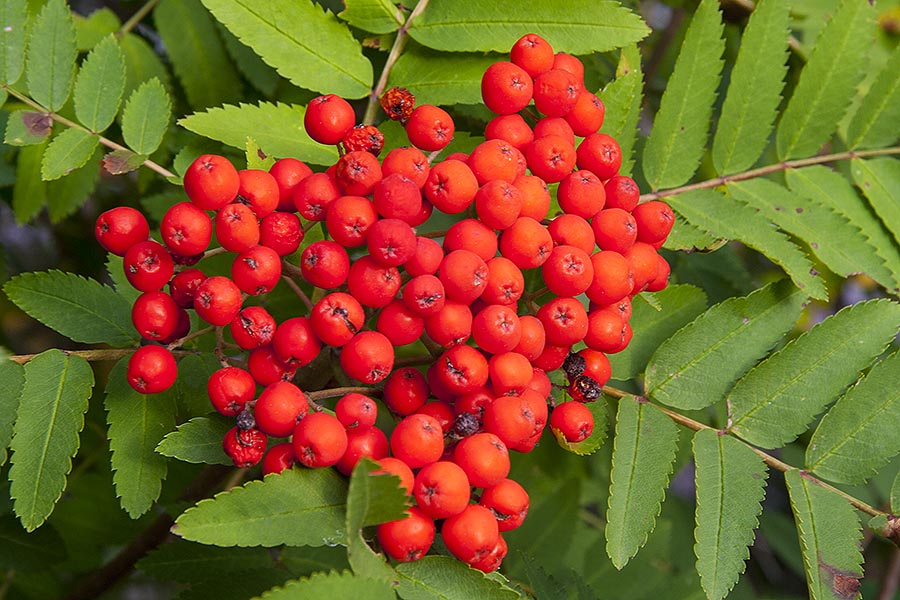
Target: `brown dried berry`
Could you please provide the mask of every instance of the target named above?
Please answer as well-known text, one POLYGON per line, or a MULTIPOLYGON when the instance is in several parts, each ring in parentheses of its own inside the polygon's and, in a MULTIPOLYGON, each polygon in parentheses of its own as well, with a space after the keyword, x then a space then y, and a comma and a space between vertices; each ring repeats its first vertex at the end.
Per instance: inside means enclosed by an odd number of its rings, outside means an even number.
POLYGON ((342 138, 342 143, 346 152, 359 151, 366 151, 376 156, 380 153, 384 146, 384 136, 376 127, 369 125, 365 125, 359 124, 352 129, 342 138))
POLYGON ((569 387, 568 392, 573 399, 583 403, 597 400, 602 395, 602 387, 591 377, 582 374, 575 377, 569 387))
POLYGON ((223 438, 223 448, 225 452, 232 460, 235 466, 239 468, 246 468, 259 463, 265 452, 267 441, 266 435, 254 428, 244 430, 234 427, 223 438))
POLYGON ((415 96, 405 88, 393 87, 385 92, 380 99, 381 106, 390 119, 400 122, 404 124, 409 118, 415 106, 415 96))

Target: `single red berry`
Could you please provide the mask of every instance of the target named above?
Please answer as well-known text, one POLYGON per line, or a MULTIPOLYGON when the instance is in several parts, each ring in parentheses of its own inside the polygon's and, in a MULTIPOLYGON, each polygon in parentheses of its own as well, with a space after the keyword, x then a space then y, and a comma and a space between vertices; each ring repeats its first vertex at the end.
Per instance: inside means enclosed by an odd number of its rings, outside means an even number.
POLYGON ((217 210, 231 203, 237 196, 240 185, 240 178, 236 169, 226 157, 206 154, 199 157, 190 165, 186 172, 183 180, 185 192, 194 204, 202 210, 217 210))
POLYGON ((416 251, 412 258, 402 265, 409 275, 414 277, 419 275, 436 273, 444 256, 444 252, 439 243, 430 238, 417 236, 416 241, 416 251))
POLYGON ((143 394, 151 394, 165 391, 173 385, 177 377, 177 365, 171 352, 163 346, 153 345, 147 345, 140 348, 133 353, 129 359, 127 370, 127 379, 132 388, 143 394))
POLYGON ((429 389, 424 374, 411 367, 404 367, 396 370, 386 379, 383 390, 383 400, 390 410, 396 414, 404 416, 414 413, 426 403, 429 393, 429 389))
POLYGON ((529 359, 521 353, 512 351, 496 354, 489 359, 489 377, 493 391, 496 395, 513 394, 521 394, 529 384, 532 378, 532 368, 529 359))
POLYGON ((391 119, 405 124, 411 115, 415 106, 415 96, 405 88, 396 87, 392 87, 385 92, 380 99, 380 104, 387 116, 391 119))
POLYGON ((497 233, 477 219, 469 218, 457 221, 449 227, 445 235, 442 249, 444 254, 459 250, 467 250, 477 255, 484 261, 488 261, 496 255, 498 247, 497 233))
POLYGON ((339 243, 329 240, 320 240, 311 244, 304 249, 301 255, 300 266, 304 279, 314 286, 325 289, 333 289, 342 285, 348 277, 350 266, 350 261, 346 250, 339 243))
POLYGON ((594 424, 594 419, 590 410, 582 402, 570 401, 558 405, 550 415, 550 424, 552 429, 564 437, 568 442, 575 443, 583 441, 592 435, 594 424))
POLYGON ((307 398, 299 388, 291 383, 283 381, 279 381, 266 387, 256 401, 253 412, 258 428, 265 433, 273 437, 287 437, 292 433, 299 420, 303 419, 308 414, 309 404, 307 398))
POLYGON ((280 280, 282 273, 281 257, 273 250, 265 246, 257 246, 238 255, 232 263, 231 272, 231 278, 241 291, 250 295, 258 295, 270 292, 280 280))
POLYGON ((523 270, 539 267, 548 259, 553 246, 553 240, 546 228, 540 222, 528 217, 520 217, 512 226, 504 231, 500 238, 499 248, 501 255, 510 260, 518 267, 523 270))
POLYGON ((447 112, 435 106, 426 104, 416 107, 405 124, 407 136, 412 144, 423 151, 430 152, 440 150, 447 146, 453 138, 455 127, 453 120, 447 112))
POLYGON ((339 143, 344 136, 356 123, 356 117, 352 106, 345 99, 333 94, 327 94, 313 99, 307 107, 304 117, 304 125, 307 133, 314 140, 325 145, 334 145, 339 143))
POLYGON ((609 179, 617 174, 622 162, 622 153, 619 145, 613 137, 600 133, 595 133, 586 137, 577 148, 577 163, 579 168, 591 171, 602 180, 609 179))
POLYGON ((554 218, 547 227, 555 245, 561 245, 574 246, 589 254, 594 252, 596 244, 594 234, 590 224, 584 218, 571 214, 562 214, 554 218))
POLYGON ((304 237, 299 218, 292 212, 274 212, 263 218, 259 226, 259 244, 272 249, 281 257, 291 254, 297 250, 304 237))
POLYGON ((502 140, 507 142, 521 151, 534 140, 534 134, 531 128, 520 114, 515 113, 507 115, 500 115, 492 119, 485 128, 485 137, 487 140, 496 139, 502 140))
POLYGON ((363 196, 347 195, 337 199, 329 206, 326 218, 326 227, 330 236, 339 244, 346 248, 358 247, 365 244, 369 229, 378 221, 378 215, 372 202, 363 196))
POLYGON ((335 180, 328 173, 315 173, 301 180, 293 190, 291 195, 295 208, 303 218, 312 221, 321 221, 325 220, 329 205, 342 195, 335 180))
POLYGON ((411 312, 420 317, 427 317, 437 314, 443 309, 446 299, 444 287, 440 279, 431 274, 415 276, 403 287, 403 302, 411 312))
POLYGON ((348 445, 340 460, 333 466, 344 475, 349 476, 362 458, 375 459, 388 457, 389 447, 387 438, 382 430, 374 426, 356 427, 347 430, 348 445))
POLYGON ((237 200, 251 208, 256 215, 260 219, 273 212, 278 208, 280 197, 280 191, 276 180, 271 174, 265 171, 254 169, 245 169, 238 172, 240 183, 237 200))
POLYGON ((335 465, 345 453, 348 445, 347 432, 337 418, 327 413, 308 413, 294 428, 292 441, 296 458, 302 464, 311 468, 335 465))
POLYGON ((421 559, 429 550, 433 542, 435 534, 435 527, 433 519, 429 518, 418 507, 410 507, 408 511, 408 516, 403 519, 384 523, 377 526, 376 534, 381 548, 392 558, 400 562, 409 562, 421 559))
POLYGON ((537 221, 541 221, 547 216, 551 203, 551 196, 549 190, 545 181, 539 177, 534 175, 520 175, 515 179, 513 183, 522 193, 523 197, 520 217, 528 217, 537 221))
POLYGON ((520 319, 521 338, 519 344, 512 350, 523 355, 530 361, 534 362, 542 353, 546 344, 546 338, 543 325, 538 318, 530 315, 523 315, 520 319))
POLYGON ((222 326, 229 324, 237 314, 241 307, 243 301, 240 288, 230 279, 223 276, 214 276, 206 279, 198 286, 195 294, 194 307, 200 317, 211 325, 222 326))
POLYGON ((437 363, 437 374, 442 384, 451 392, 460 395, 474 390, 484 385, 488 379, 488 363, 483 354, 474 348, 470 346, 460 344, 452 347, 441 355, 437 363))
POLYGON ((533 78, 552 68, 554 61, 554 53, 550 44, 539 35, 531 33, 520 38, 512 47, 509 60, 523 69, 533 78))
POLYGON ((401 147, 391 150, 382 161, 382 171, 385 179, 393 174, 400 174, 413 181, 420 190, 425 183, 430 170, 428 159, 422 151, 414 147, 401 147))
POLYGON ((628 212, 632 212, 638 203, 640 195, 640 191, 636 183, 630 177, 619 175, 613 175, 604 185, 606 193, 606 208, 620 208, 628 212))
POLYGON ((638 231, 637 223, 633 215, 619 208, 607 208, 597 213, 591 221, 591 225, 597 245, 601 250, 617 252, 623 254, 629 250, 637 239, 638 231))
POLYGON ((559 117, 543 117, 534 125, 534 133, 535 139, 553 135, 561 137, 567 140, 570 144, 574 146, 576 141, 574 132, 571 126, 565 118, 559 117))
POLYGON ((390 304, 397 295, 402 282, 400 274, 396 267, 386 267, 377 263, 369 256, 363 256, 356 260, 350 268, 347 282, 349 293, 353 296, 364 306, 372 308, 381 308, 390 304))
POLYGON ((366 244, 371 258, 381 265, 389 267, 397 267, 411 259, 415 254, 417 246, 415 231, 404 221, 391 218, 383 218, 373 223, 366 233, 366 244))
POLYGON ((487 283, 488 271, 485 261, 476 254, 467 250, 455 250, 445 256, 439 268, 438 276, 444 287, 448 299, 454 300, 465 303, 470 303, 482 295, 487 283))
POLYGON ((453 453, 453 461, 463 469, 471 485, 475 487, 486 488, 496 484, 508 476, 510 468, 509 453, 507 447, 496 435, 484 432, 472 435, 461 440, 456 446, 453 453))
POLYGON ((566 213, 580 217, 585 220, 591 218, 604 208, 605 202, 605 192, 604 185, 594 173, 583 169, 568 174, 560 183, 558 190, 558 199, 562 210, 566 213))
POLYGON ((217 238, 222 247, 231 252, 243 252, 259 244, 261 232, 257 216, 249 206, 239 203, 232 203, 219 210, 216 215, 215 220, 217 238))
POLYGON ((411 468, 403 461, 394 457, 386 457, 374 460, 379 465, 380 469, 372 472, 373 475, 384 474, 389 474, 397 476, 400 480, 399 485, 408 495, 412 494, 414 483, 414 475, 411 468))
POLYGON ((239 468, 247 468, 258 464, 263 458, 268 443, 265 434, 254 428, 244 430, 234 427, 226 433, 223 442, 223 448, 225 452, 232 460, 235 466, 239 468))
POLYGON ((237 367, 229 366, 215 371, 210 377, 207 383, 207 392, 213 407, 220 413, 226 416, 235 416, 243 410, 247 402, 252 401, 256 390, 256 384, 250 373, 237 367))
POLYGON ((310 313, 310 323, 315 334, 325 344, 336 347, 341 347, 351 340, 362 328, 365 320, 364 310, 361 304, 351 295, 341 292, 337 292, 328 295, 317 302, 310 313))
POLYGON ((274 318, 263 306, 250 306, 241 309, 230 323, 229 328, 231 334, 236 343, 244 350, 250 350, 267 344, 272 341, 277 326, 274 318))
POLYGON ((171 278, 174 272, 174 261, 165 247, 153 240, 147 240, 132 245, 125 254, 123 261, 123 266, 126 277, 131 285, 140 291, 147 292, 160 290, 171 278))
POLYGON ((299 183, 301 181, 312 174, 312 170, 303 162, 294 158, 283 158, 278 160, 270 167, 268 172, 273 176, 277 184, 279 192, 279 201, 277 210, 291 212, 295 210, 295 208, 292 197, 293 191, 299 183))
POLYGON ((442 429, 439 422, 431 416, 415 413, 404 418, 397 424, 390 437, 390 446, 392 455, 406 463, 411 469, 416 469, 437 461, 444 452, 444 442, 442 429))
POLYGON ((448 461, 437 461, 424 466, 416 476, 413 488, 413 494, 420 510, 431 518, 438 519, 450 517, 459 513, 467 508, 470 497, 470 483, 464 470, 455 463, 448 461))
POLYGON ((559 51, 554 58, 553 69, 561 69, 567 71, 575 76, 579 81, 583 81, 584 77, 584 66, 580 59, 574 56, 559 51))
POLYGON ((525 489, 518 483, 511 479, 504 479, 496 484, 485 489, 480 500, 480 504, 491 510, 498 524, 498 528, 501 532, 513 530, 521 525, 527 515, 530 503, 529 497, 525 489))
POLYGON ((483 422, 485 430, 497 436, 509 449, 524 442, 532 436, 537 427, 536 416, 533 409, 527 400, 519 396, 499 396, 484 408, 483 422))
POLYGON ((280 381, 287 381, 293 378, 296 370, 295 366, 286 364, 279 359, 275 353, 273 348, 273 344, 268 344, 250 351, 248 357, 247 364, 247 368, 254 381, 265 386, 280 381))
POLYGON ((639 204, 632 212, 637 225, 637 239, 643 242, 653 244, 665 240, 672 228, 675 219, 673 211, 669 205, 660 201, 652 201, 639 204))
POLYGON ((386 336, 394 346, 403 346, 414 342, 419 339, 424 331, 425 326, 424 319, 410 311, 402 300, 394 299, 386 306, 380 309, 376 321, 376 330, 386 336))
POLYGON ((497 521, 489 509, 477 504, 473 504, 465 507, 463 511, 447 519, 444 523, 441 530, 442 538, 448 549, 455 557, 469 564, 477 563, 491 553, 497 543, 499 532, 497 521))
POLYGON ((585 89, 578 96, 575 104, 569 113, 565 115, 565 119, 572 127, 575 134, 582 137, 590 135, 598 131, 603 123, 605 115, 605 107, 598 97, 585 89))
POLYGON ((634 286, 633 275, 631 265, 623 255, 616 252, 607 250, 595 253, 591 257, 594 274, 593 281, 586 291, 588 298, 593 302, 603 305, 613 304, 630 295, 634 286))
POLYGON ((109 210, 101 214, 97 219, 95 227, 95 236, 98 242, 108 251, 119 256, 124 256, 130 247, 147 239, 149 235, 149 226, 146 219, 140 211, 130 207, 121 206, 109 210))
POLYGON ((513 305, 489 305, 474 316, 472 327, 472 335, 477 345, 483 350, 492 354, 508 352, 515 348, 521 338, 520 320, 513 305))
POLYGON ((384 178, 375 184, 373 191, 373 205, 378 214, 385 218, 399 219, 407 223, 413 221, 422 209, 422 197, 419 185, 414 181, 402 173, 389 173, 383 168, 384 178))
POLYGON ((499 230, 505 229, 512 225, 520 215, 523 202, 523 193, 512 184, 501 180, 491 180, 481 187, 475 197, 475 209, 479 219, 488 227, 499 230))
POLYGON ((212 223, 206 212, 190 202, 180 202, 168 209, 163 217, 160 227, 160 231, 166 247, 172 252, 184 256, 193 256, 204 252, 209 246, 212 236, 212 223))
POLYGON ((132 322, 141 337, 150 340, 159 341, 168 337, 172 334, 178 323, 178 307, 171 296, 161 291, 142 293, 135 301, 132 308, 132 322))
POLYGON ((561 182, 566 176, 570 174, 576 165, 576 150, 566 139, 560 136, 546 136, 537 139, 527 147, 525 154, 531 172, 535 175, 540 177, 547 183, 561 182))
POLYGON ((382 170, 377 158, 371 153, 364 151, 351 151, 343 155, 337 162, 335 173, 335 179, 339 187, 344 194, 351 195, 366 196, 371 194, 376 183, 382 179, 382 170))
POLYGON ((554 247, 548 259, 541 267, 542 277, 550 291, 558 296, 564 296, 573 297, 585 292, 590 286, 594 278, 594 270, 589 254, 582 249, 571 246, 562 245, 554 247))
POLYGON ((474 174, 479 184, 483 186, 490 181, 499 179, 511 183, 519 176, 519 170, 518 161, 522 153, 508 142, 500 139, 492 139, 481 143, 472 150, 466 163, 474 174))
POLYGON ((502 535, 498 535, 497 540, 492 549, 473 562, 469 563, 472 568, 477 569, 485 573, 490 573, 499 569, 508 553, 508 545, 502 535))
POLYGON ((447 300, 442 310, 437 314, 426 318, 424 323, 425 331, 432 340, 441 346, 448 348, 466 342, 471 335, 473 320, 473 316, 471 310, 467 304, 452 300, 447 300))
POLYGON ((338 419, 345 428, 349 429, 357 427, 369 427, 374 425, 377 417, 377 405, 373 399, 362 394, 354 392, 341 397, 337 402, 335 406, 335 414, 338 419))
POLYGON ((272 347, 277 357, 282 363, 290 365, 295 368, 305 366, 318 356, 321 349, 321 343, 314 333, 309 319, 305 317, 295 317, 286 320, 278 326, 272 341, 272 347))
POLYGON ((507 115, 516 113, 524 108, 531 102, 534 89, 532 77, 524 68, 510 62, 500 61, 489 66, 482 75, 481 88, 482 97, 486 107, 493 112, 502 115, 507 115))
POLYGON ((422 191, 428 200, 439 210, 447 214, 456 214, 465 210, 473 202, 479 186, 478 181, 472 170, 465 162, 448 159, 434 165, 430 170, 422 191))
POLYGON ((535 108, 541 113, 549 117, 565 117, 575 106, 579 96, 583 90, 583 81, 567 71, 560 69, 549 69, 536 77, 534 81, 534 93, 535 108))
POLYGON ((363 331, 355 335, 342 349, 340 357, 340 363, 342 368, 347 375, 366 384, 373 384, 384 380, 390 373, 393 367, 394 359, 394 349, 389 339, 378 331, 363 331))
POLYGON ((570 346, 579 342, 585 337, 588 329, 587 311, 579 300, 569 297, 558 297, 551 300, 540 308, 537 314, 543 325, 548 343, 557 346, 570 346))
POLYGON ((342 139, 341 142, 346 152, 361 151, 367 152, 375 156, 379 155, 384 146, 384 136, 375 126, 361 124, 356 126, 347 132, 342 139))
POLYGON ((290 442, 284 442, 273 446, 266 452, 262 460, 262 471, 264 476, 275 473, 276 474, 291 469, 295 461, 293 446, 290 442))

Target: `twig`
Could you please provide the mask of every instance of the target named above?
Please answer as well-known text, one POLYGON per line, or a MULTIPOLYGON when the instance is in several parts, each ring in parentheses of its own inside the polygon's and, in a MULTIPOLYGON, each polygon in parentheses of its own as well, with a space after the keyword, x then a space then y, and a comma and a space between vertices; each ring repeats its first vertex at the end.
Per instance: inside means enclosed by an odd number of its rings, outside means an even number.
POLYGON ((352 393, 357 393, 366 395, 373 394, 381 394, 381 388, 358 386, 347 386, 327 389, 305 393, 309 400, 316 402, 325 399, 343 396, 352 393))
POLYGON ((312 310, 313 304, 309 298, 296 282, 290 277, 285 274, 282 278, 285 282, 295 293, 301 300, 308 310, 312 310))
POLYGON ((216 344, 214 352, 221 366, 226 367, 230 366, 228 359, 224 353, 224 348, 225 344, 224 337, 224 327, 215 327, 216 339, 216 344))
POLYGON ((129 32, 152 11, 159 2, 159 0, 148 0, 145 4, 132 15, 121 27, 115 34, 116 38, 120 39, 129 32))
MULTIPOLYGON (((137 348, 124 348, 120 349, 105 349, 83 350, 59 350, 68 356, 77 356, 91 362, 98 361, 110 361, 117 360, 134 352, 137 348)), ((8 359, 21 364, 25 364, 40 354, 23 354, 8 357, 8 359)), ((176 350, 172 353, 177 357, 199 354, 199 352, 182 350, 176 350)))
POLYGON ((172 350, 181 346, 191 340, 211 332, 216 328, 214 326, 210 326, 188 334, 183 337, 178 339, 167 345, 167 349, 172 350))

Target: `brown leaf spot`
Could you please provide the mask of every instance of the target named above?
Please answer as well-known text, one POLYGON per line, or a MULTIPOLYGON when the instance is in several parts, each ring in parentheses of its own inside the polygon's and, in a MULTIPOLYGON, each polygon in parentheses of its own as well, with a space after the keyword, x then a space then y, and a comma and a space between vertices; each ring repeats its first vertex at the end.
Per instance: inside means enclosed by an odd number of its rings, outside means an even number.
POLYGON ((858 598, 860 594, 860 583, 858 577, 852 573, 846 572, 824 562, 820 558, 819 563, 820 568, 832 577, 831 586, 837 597, 843 600, 852 600, 858 598))
POLYGON ((105 155, 102 161, 104 170, 113 175, 118 175, 130 172, 138 168, 143 163, 143 157, 129 151, 116 150, 105 155))
POLYGON ((23 123, 30 134, 41 137, 45 137, 50 134, 52 126, 52 119, 48 114, 37 112, 29 112, 24 113, 22 117, 23 123))

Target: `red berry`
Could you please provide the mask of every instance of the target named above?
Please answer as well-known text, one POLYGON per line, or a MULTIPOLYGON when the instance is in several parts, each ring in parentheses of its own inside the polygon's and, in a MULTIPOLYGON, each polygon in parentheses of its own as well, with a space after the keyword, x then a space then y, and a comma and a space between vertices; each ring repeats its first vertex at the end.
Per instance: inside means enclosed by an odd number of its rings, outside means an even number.
POLYGON ((374 155, 364 151, 352 151, 343 155, 336 164, 335 177, 338 186, 344 194, 351 195, 366 196, 371 194, 376 183, 382 179, 382 172, 380 164, 374 155))
POLYGON ((356 333, 361 330, 365 320, 364 309, 357 300, 347 293, 337 292, 326 296, 314 306, 310 314, 310 323, 315 334, 325 344, 336 347, 341 347, 351 340, 356 333))
POLYGON ((550 183, 560 182, 571 173, 576 164, 576 150, 568 140, 559 136, 546 136, 537 139, 527 147, 525 154, 529 167, 533 174, 542 178, 545 182, 550 183))
POLYGON ((299 218, 291 212, 274 212, 263 218, 259 226, 259 244, 272 249, 281 257, 291 254, 297 250, 304 236, 299 218))
POLYGON ((292 433, 299 420, 306 416, 309 408, 309 404, 304 393, 296 386, 286 381, 280 381, 267 386, 256 401, 253 412, 258 428, 265 433, 273 437, 287 437, 292 433))
POLYGON ((628 212, 632 212, 638 203, 640 195, 640 191, 636 183, 630 177, 619 175, 613 175, 604 185, 606 193, 606 208, 620 208, 628 212))
POLYGON ((528 494, 520 484, 510 479, 504 479, 496 484, 485 489, 481 497, 480 504, 491 510, 498 524, 499 531, 503 532, 512 530, 520 526, 527 515, 530 503, 528 494))
POLYGON ((565 119, 572 127, 575 134, 582 137, 590 135, 598 131, 603 123, 605 115, 605 107, 598 97, 594 94, 584 89, 578 96, 575 104, 569 113, 565 115, 565 119))
POLYGON ((372 472, 373 475, 384 474, 389 474, 397 476, 400 480, 399 484, 401 489, 405 491, 407 495, 411 495, 414 483, 414 475, 411 469, 406 463, 399 459, 394 457, 386 457, 374 460, 382 468, 372 472))
POLYGON ((472 335, 477 345, 483 350, 493 354, 511 351, 519 342, 521 338, 520 321, 514 306, 500 305, 490 305, 476 314, 473 320, 472 329, 472 335))
POLYGON ((221 156, 207 154, 199 157, 190 165, 184 176, 184 189, 191 201, 199 208, 203 210, 217 210, 231 203, 237 195, 240 187, 240 178, 237 171, 228 159, 221 156))
POLYGON ((295 317, 285 321, 279 325, 273 338, 272 345, 275 354, 280 361, 295 368, 307 365, 320 353, 321 343, 314 333, 309 319, 305 317, 295 317))
POLYGON ((356 117, 352 106, 344 99, 333 94, 327 94, 313 99, 307 107, 304 117, 304 125, 307 132, 312 139, 322 144, 331 145, 338 144, 344 136, 356 123, 356 117))
POLYGON ((428 317, 438 313, 443 309, 446 300, 444 287, 440 279, 434 276, 425 274, 412 278, 403 289, 403 302, 412 313, 420 317, 428 317))
POLYGON ((174 272, 174 262, 168 251, 160 244, 152 240, 147 240, 132 245, 124 255, 123 266, 126 277, 131 285, 140 291, 147 292, 160 290, 169 280, 174 272))
POLYGON ((456 214, 465 210, 473 201, 479 187, 479 183, 471 169, 466 163, 456 160, 445 160, 431 167, 423 189, 426 198, 439 210, 447 214, 456 214))
POLYGON ((407 262, 415 255, 417 245, 415 231, 405 222, 399 219, 385 218, 373 222, 366 235, 366 244, 371 258, 381 265, 389 267, 396 267, 407 262))
POLYGON ((453 460, 465 473, 471 485, 475 487, 486 488, 498 483, 508 475, 510 468, 509 452, 506 446, 496 435, 489 433, 477 433, 461 440, 454 449, 453 460))
POLYGON ((394 359, 394 349, 387 337, 377 331, 363 331, 355 335, 342 349, 340 357, 340 363, 342 368, 347 375, 366 384, 373 384, 384 380, 390 373, 393 367, 394 359))
POLYGON ((467 508, 470 497, 470 483, 464 470, 455 463, 447 461, 437 461, 424 466, 415 477, 413 492, 419 509, 425 514, 434 519, 446 518, 458 514, 467 508))
POLYGON ((331 466, 337 463, 345 453, 348 445, 347 433, 342 424, 333 416, 326 413, 309 413, 294 427, 292 442, 297 461, 310 468, 331 466))
POLYGON ((414 182, 417 187, 421 189, 427 178, 430 168, 427 158, 419 149, 412 147, 402 147, 391 150, 382 161, 382 171, 385 179, 394 174, 400 174, 414 182))
POLYGON ((606 180, 616 175, 621 165, 622 159, 621 148, 615 139, 605 134, 595 133, 586 137, 577 148, 577 163, 579 168, 591 171, 601 179, 606 180))
POLYGON ((418 148, 428 152, 440 150, 447 146, 453 138, 455 128, 453 120, 447 112, 435 106, 426 104, 415 108, 406 123, 406 133, 411 143, 418 148))
POLYGON ((380 153, 384 146, 384 136, 375 126, 359 124, 354 127, 345 134, 341 141, 346 152, 359 151, 363 151, 368 152, 376 156, 380 153))
POLYGON ((347 280, 349 292, 364 306, 375 308, 381 308, 388 305, 396 297, 401 285, 401 276, 396 267, 386 267, 378 264, 370 256, 363 256, 355 261, 350 268, 347 280))
POLYGON ((355 467, 362 458, 378 459, 387 457, 389 449, 388 441, 382 430, 374 426, 356 427, 347 430, 348 445, 340 460, 335 465, 336 469, 343 474, 349 476, 355 467))
POLYGON ((140 348, 133 353, 129 359, 127 370, 127 379, 132 388, 143 394, 151 394, 165 391, 173 385, 177 377, 177 365, 171 352, 163 346, 153 345, 147 345, 140 348))
POLYGON ((299 182, 312 174, 312 170, 303 162, 294 158, 283 158, 278 160, 270 167, 268 172, 273 176, 277 184, 279 192, 279 201, 277 210, 291 212, 295 210, 292 194, 299 182))
POLYGON ((423 318, 415 314, 400 300, 395 299, 379 311, 376 321, 376 330, 385 335, 394 346, 401 346, 412 343, 419 339, 424 331, 425 326, 423 318))
POLYGON ((605 202, 605 190, 603 184, 595 174, 586 170, 580 170, 569 174, 560 182, 558 193, 560 208, 566 213, 578 216, 585 220, 591 218, 604 208, 605 202))
POLYGON ((145 339, 158 341, 167 338, 175 329, 178 323, 178 307, 171 296, 161 291, 143 293, 136 299, 132 309, 132 321, 139 334, 145 339))
POLYGON ((404 123, 408 120, 415 106, 415 96, 406 89, 397 87, 392 87, 385 92, 380 99, 380 105, 390 119, 404 123))
POLYGON ((492 64, 485 71, 482 77, 481 86, 482 97, 486 107, 493 112, 502 115, 507 115, 515 113, 526 107, 531 101, 534 90, 532 76, 521 67, 513 63, 500 61, 492 64))
POLYGON ((419 560, 427 553, 433 542, 435 534, 435 526, 433 520, 427 516, 418 507, 412 507, 408 509, 409 515, 403 519, 380 524, 377 528, 377 537, 382 549, 392 558, 400 562, 407 562, 419 560))
POLYGON ((335 180, 326 173, 315 173, 300 181, 293 190, 291 195, 294 205, 301 216, 310 221, 321 221, 325 220, 328 207, 335 200, 341 196, 341 192, 335 180))
POLYGON ((521 151, 524 151, 525 147, 534 140, 534 134, 531 128, 525 121, 521 115, 515 113, 513 114, 497 116, 489 122, 485 129, 485 137, 487 140, 496 139, 502 140, 507 142, 521 151))
POLYGON ((239 311, 243 302, 240 290, 232 280, 223 276, 214 276, 206 279, 198 286, 195 294, 194 307, 200 317, 211 325, 222 326, 229 324, 239 311))
POLYGON ((232 203, 219 210, 215 219, 217 238, 222 247, 231 252, 243 252, 259 244, 261 232, 257 216, 249 206, 239 203, 232 203))
POLYGON ((554 61, 554 51, 548 42, 538 35, 532 33, 524 36, 515 42, 510 52, 511 61, 523 69, 533 78, 552 68, 554 61))
POLYGON ((490 510, 480 505, 474 504, 466 506, 464 511, 447 519, 444 523, 441 532, 442 538, 450 552, 459 559, 470 564, 477 563, 490 553, 494 548, 499 537, 499 529, 495 518, 490 510))
POLYGON ((204 252, 209 246, 212 236, 212 223, 206 212, 190 202, 180 202, 168 209, 161 222, 160 231, 167 248, 174 253, 184 256, 193 256, 204 252))
POLYGON ((643 242, 653 244, 665 240, 672 228, 675 219, 673 211, 668 204, 658 201, 652 201, 637 205, 632 213, 637 225, 637 239, 643 242))
POLYGON ((575 443, 583 441, 589 437, 593 431, 594 419, 590 409, 580 402, 570 401, 558 405, 550 415, 550 424, 552 429, 565 437, 568 442, 575 443))
POLYGON ((293 446, 290 442, 284 442, 271 447, 265 454, 262 461, 262 468, 263 476, 275 473, 280 473, 286 470, 291 469, 295 461, 293 446))
POLYGON ((411 367, 404 367, 396 370, 386 379, 383 390, 383 399, 388 408, 396 414, 405 416, 414 413, 425 404, 429 394, 429 389, 425 377, 417 370, 411 367))
POLYGON ((419 468, 437 461, 443 453, 444 449, 443 433, 439 422, 431 416, 415 413, 404 418, 397 424, 390 437, 390 446, 392 454, 413 469, 419 468))
POLYGON ((326 289, 333 289, 342 285, 347 279, 350 267, 350 261, 346 250, 339 243, 328 240, 322 240, 313 243, 306 247, 301 254, 300 267, 304 279, 314 286, 326 289))
POLYGON ((575 106, 579 96, 583 90, 583 81, 567 71, 560 69, 549 69, 536 77, 534 81, 534 94, 535 108, 541 113, 549 117, 562 117, 568 114, 575 106))
POLYGON ((437 363, 437 373, 442 384, 453 393, 459 395, 472 391, 484 385, 488 379, 488 362, 481 353, 473 347, 465 345, 456 345, 442 354, 437 363))
MULTIPOLYGON (((383 167, 384 178, 375 184, 373 191, 373 205, 378 214, 385 218, 400 219, 408 224, 417 217, 422 208, 422 197, 419 185, 414 181, 405 175, 397 172, 389 173, 383 167)), ((424 176, 421 181, 424 185, 424 176)), ((384 163, 387 164, 387 157, 384 163)))
POLYGON ((338 419, 345 428, 349 429, 357 427, 369 427, 374 425, 377 417, 377 405, 373 399, 360 393, 350 393, 340 398, 335 405, 335 414, 338 419))
POLYGON ((211 375, 207 384, 208 395, 213 406, 218 412, 226 416, 235 416, 243 410, 246 403, 253 399, 256 389, 256 385, 252 376, 246 371, 237 367, 230 366, 218 370, 211 375))
POLYGON ((232 460, 235 466, 239 468, 247 468, 258 464, 262 459, 266 449, 267 441, 266 435, 254 428, 243 430, 235 427, 228 431, 223 440, 223 448, 225 452, 232 460))
POLYGON ((281 361, 274 352, 273 345, 269 344, 260 347, 250 351, 248 356, 247 367, 254 380, 261 385, 267 385, 280 381, 286 381, 292 379, 295 373, 296 368, 281 361))
POLYGON ((124 256, 128 249, 132 246, 147 239, 149 235, 149 226, 146 219, 140 211, 129 207, 121 206, 109 210, 101 214, 97 219, 95 227, 95 236, 98 242, 108 251, 119 256, 124 256))
POLYGON ((229 329, 236 343, 243 349, 247 350, 259 347, 271 342, 276 329, 276 321, 267 310, 260 306, 250 306, 240 310, 230 324, 229 329))
POLYGON ((329 206, 326 218, 326 225, 328 232, 335 242, 346 248, 358 247, 365 244, 368 231, 378 220, 378 215, 371 201, 362 196, 350 195, 340 197, 329 206))

